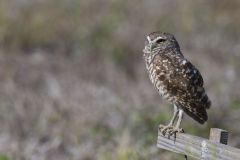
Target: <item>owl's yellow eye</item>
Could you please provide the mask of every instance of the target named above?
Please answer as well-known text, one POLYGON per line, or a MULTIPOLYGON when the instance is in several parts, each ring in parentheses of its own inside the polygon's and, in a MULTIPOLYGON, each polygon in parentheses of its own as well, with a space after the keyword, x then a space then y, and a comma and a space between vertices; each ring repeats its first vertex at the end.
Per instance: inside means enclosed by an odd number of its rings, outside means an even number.
POLYGON ((156 43, 160 44, 161 43, 167 40, 165 39, 161 38, 157 40, 156 43))

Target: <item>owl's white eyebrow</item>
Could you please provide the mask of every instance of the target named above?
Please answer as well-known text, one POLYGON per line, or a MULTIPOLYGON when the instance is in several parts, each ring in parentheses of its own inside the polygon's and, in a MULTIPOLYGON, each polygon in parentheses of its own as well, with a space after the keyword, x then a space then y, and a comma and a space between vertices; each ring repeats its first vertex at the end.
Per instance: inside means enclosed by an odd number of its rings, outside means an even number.
POLYGON ((159 40, 159 39, 163 39, 165 38, 160 36, 158 37, 153 41, 155 42, 159 40))
POLYGON ((151 40, 149 36, 147 36, 147 39, 150 44, 151 40))

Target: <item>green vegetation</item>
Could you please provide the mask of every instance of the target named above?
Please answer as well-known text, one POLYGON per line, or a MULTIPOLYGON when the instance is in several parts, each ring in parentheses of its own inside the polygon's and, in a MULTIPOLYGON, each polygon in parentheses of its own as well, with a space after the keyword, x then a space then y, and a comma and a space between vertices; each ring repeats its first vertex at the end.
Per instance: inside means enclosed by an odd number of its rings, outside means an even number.
POLYGON ((9 159, 6 155, 2 154, 0 154, 0 160, 9 160, 9 159))
POLYGON ((236 109, 240 109, 240 101, 238 100, 236 100, 232 102, 230 106, 232 107, 230 108, 236 109))

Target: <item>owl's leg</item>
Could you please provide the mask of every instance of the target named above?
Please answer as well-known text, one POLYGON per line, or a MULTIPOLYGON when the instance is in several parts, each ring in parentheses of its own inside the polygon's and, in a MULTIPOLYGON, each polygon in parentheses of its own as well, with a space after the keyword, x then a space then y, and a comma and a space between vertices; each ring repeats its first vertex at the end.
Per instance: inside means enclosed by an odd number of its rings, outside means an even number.
POLYGON ((159 129, 162 133, 163 135, 167 134, 165 133, 169 131, 171 132, 171 130, 175 129, 174 128, 173 125, 175 120, 176 120, 177 115, 179 111, 179 110, 175 104, 174 107, 174 113, 172 119, 171 119, 169 124, 167 126, 161 125, 160 124, 159 129))
POLYGON ((183 111, 184 110, 180 109, 178 115, 178 122, 177 120, 176 128, 179 129, 181 122, 183 118, 183 111))
POLYGON ((180 125, 183 118, 183 110, 181 109, 179 109, 178 116, 178 120, 176 126, 177 127, 172 128, 174 129, 169 132, 170 135, 175 134, 178 132, 183 133, 184 131, 181 127, 180 129, 180 125))
POLYGON ((177 115, 179 111, 176 105, 174 105, 174 113, 172 118, 169 124, 167 125, 169 126, 173 126, 174 122, 176 119, 177 115))

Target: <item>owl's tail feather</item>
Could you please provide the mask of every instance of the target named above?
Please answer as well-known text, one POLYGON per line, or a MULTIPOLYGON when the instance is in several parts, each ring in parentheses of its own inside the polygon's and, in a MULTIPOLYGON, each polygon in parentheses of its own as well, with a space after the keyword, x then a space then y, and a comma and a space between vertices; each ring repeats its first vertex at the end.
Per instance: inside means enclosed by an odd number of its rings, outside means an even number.
POLYGON ((187 109, 189 108, 183 107, 183 109, 185 112, 186 113, 192 118, 201 124, 203 124, 208 120, 208 116, 205 108, 202 107, 201 109, 197 109, 195 108, 191 110, 187 109))
POLYGON ((201 105, 205 107, 207 109, 209 109, 211 105, 211 102, 206 93, 203 98, 201 100, 201 105))
POLYGON ((206 95, 206 98, 204 97, 201 102, 190 102, 183 104, 178 103, 176 104, 177 106, 182 108, 186 114, 187 114, 192 118, 201 124, 203 124, 208 120, 208 116, 206 110, 206 109, 210 108, 211 104, 211 102, 206 95))

